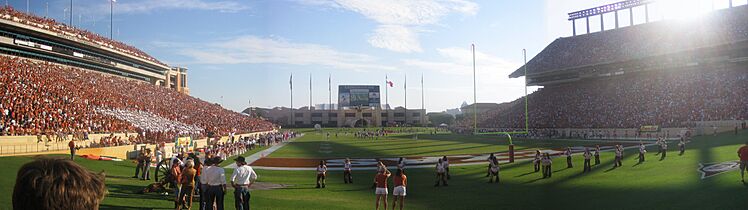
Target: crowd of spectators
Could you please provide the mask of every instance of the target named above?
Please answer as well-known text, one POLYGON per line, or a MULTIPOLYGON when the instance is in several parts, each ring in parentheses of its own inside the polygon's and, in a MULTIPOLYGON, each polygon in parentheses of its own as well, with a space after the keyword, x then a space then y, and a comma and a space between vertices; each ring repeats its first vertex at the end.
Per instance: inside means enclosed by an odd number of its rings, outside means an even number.
POLYGON ((74 37, 78 41, 84 41, 121 52, 153 62, 166 65, 144 52, 132 46, 102 36, 84 29, 77 28, 60 23, 51 18, 41 17, 15 10, 13 7, 7 5, 0 7, 0 18, 11 21, 49 31, 68 37, 74 37))
MULTIPOLYGON (((528 112, 530 128, 638 128, 644 125, 658 125, 662 127, 687 127, 689 121, 740 120, 748 119, 748 72, 743 68, 716 68, 691 68, 635 73, 599 79, 590 79, 574 82, 547 86, 529 95, 528 112)), ((511 102, 515 105, 507 110, 491 111, 480 115, 478 121, 479 127, 490 128, 525 128, 524 97, 511 102)), ((472 127, 472 117, 467 117, 458 123, 458 127, 468 128, 472 127)))
MULTIPOLYGON (((748 40, 748 13, 748 5, 712 12, 693 21, 669 20, 637 25, 599 32, 569 37, 558 38, 550 44, 541 52, 527 63, 528 74, 592 65, 631 60, 703 48, 719 46, 726 46, 736 42, 748 40)), ((520 68, 511 75, 517 77, 524 75, 524 69, 520 68)))
POLYGON ((150 140, 156 137, 172 140, 177 135, 189 134, 203 137, 209 134, 218 135, 225 135, 231 132, 244 133, 273 130, 275 125, 264 120, 247 116, 172 90, 143 82, 81 69, 46 62, 0 55, 0 135, 34 135, 42 133, 54 133, 61 132, 69 134, 84 133, 138 132, 150 140), (165 123, 160 126, 154 124, 165 123))

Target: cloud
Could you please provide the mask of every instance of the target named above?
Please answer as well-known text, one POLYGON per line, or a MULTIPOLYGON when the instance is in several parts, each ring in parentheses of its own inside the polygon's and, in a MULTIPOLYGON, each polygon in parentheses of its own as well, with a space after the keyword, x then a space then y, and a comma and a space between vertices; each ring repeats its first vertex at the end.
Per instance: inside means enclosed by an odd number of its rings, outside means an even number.
POLYGON ((394 67, 377 64, 379 59, 370 55, 339 51, 327 46, 323 45, 303 43, 294 43, 283 39, 275 38, 265 38, 249 35, 233 38, 213 41, 206 43, 176 43, 160 42, 155 44, 159 46, 168 46, 176 49, 178 54, 187 57, 192 60, 181 63, 200 64, 280 64, 303 65, 319 65, 338 69, 359 71, 378 70, 395 70, 394 67))
POLYGON ((418 31, 416 27, 438 24, 442 17, 455 13, 467 15, 474 15, 478 9, 478 5, 472 2, 461 0, 380 0, 376 1, 366 0, 304 0, 303 3, 314 5, 319 5, 328 7, 352 11, 360 14, 367 18, 376 22, 379 24, 372 35, 369 37, 368 42, 374 47, 391 50, 397 52, 409 53, 422 51, 420 45, 418 38, 418 31))
POLYGON ((157 10, 166 9, 181 9, 204 10, 232 13, 248 9, 248 6, 241 4, 237 1, 223 1, 219 0, 215 1, 203 0, 145 0, 143 1, 121 1, 116 3, 117 12, 128 13, 149 13, 157 10))
MULTIPOLYGON (((477 83, 479 94, 479 101, 484 102, 506 102, 514 100, 524 95, 524 79, 510 79, 507 75, 522 64, 509 61, 480 51, 475 51, 477 83)), ((439 56, 434 60, 408 59, 402 60, 402 65, 415 69, 438 72, 442 74, 451 75, 455 77, 468 77, 472 80, 473 68, 473 58, 471 49, 468 47, 459 48, 455 47, 437 49, 439 56)), ((452 90, 463 94, 472 93, 472 87, 452 90)), ((529 86, 528 91, 533 92, 538 88, 529 86)))

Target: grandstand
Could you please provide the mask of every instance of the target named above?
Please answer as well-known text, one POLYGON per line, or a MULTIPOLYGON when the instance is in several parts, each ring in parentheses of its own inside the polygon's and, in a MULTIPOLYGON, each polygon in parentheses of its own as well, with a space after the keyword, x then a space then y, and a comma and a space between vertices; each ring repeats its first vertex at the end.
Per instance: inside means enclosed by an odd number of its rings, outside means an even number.
POLYGON ((87 31, 67 26, 53 20, 19 12, 9 6, 0 8, 0 103, 0 136, 37 136, 48 141, 58 135, 86 136, 90 134, 128 133, 145 134, 147 139, 138 139, 138 143, 150 143, 174 141, 175 136, 189 136, 196 138, 227 135, 231 133, 249 133, 277 129, 272 123, 225 109, 220 106, 186 95, 186 68, 170 67, 138 49, 87 31))
MULTIPOLYGON (((599 32, 556 39, 526 64, 510 74, 511 79, 527 75, 527 85, 542 86, 538 91, 528 96, 529 128, 545 130, 556 135, 570 135, 569 129, 619 129, 618 136, 623 136, 623 129, 631 129, 629 135, 636 135, 641 126, 652 125, 668 128, 680 128, 717 127, 721 130, 731 129, 748 117, 748 112, 745 108, 748 104, 748 70, 748 5, 712 12, 697 21, 666 20, 599 32)), ((492 110, 478 119, 478 127, 509 130, 525 128, 524 98, 508 103, 510 108, 492 110)), ((472 119, 468 118, 461 122, 462 127, 472 127, 472 119)), ((610 135, 615 135, 616 130, 605 130, 610 135)))

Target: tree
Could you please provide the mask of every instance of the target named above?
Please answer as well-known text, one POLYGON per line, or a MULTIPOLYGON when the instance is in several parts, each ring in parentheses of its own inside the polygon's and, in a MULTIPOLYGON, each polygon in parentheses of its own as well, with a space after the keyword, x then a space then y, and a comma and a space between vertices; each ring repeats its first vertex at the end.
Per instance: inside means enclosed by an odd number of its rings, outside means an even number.
POLYGON ((438 113, 428 113, 427 115, 432 125, 437 126, 443 123, 446 124, 451 125, 454 123, 455 119, 452 115, 445 113, 442 112, 438 113))

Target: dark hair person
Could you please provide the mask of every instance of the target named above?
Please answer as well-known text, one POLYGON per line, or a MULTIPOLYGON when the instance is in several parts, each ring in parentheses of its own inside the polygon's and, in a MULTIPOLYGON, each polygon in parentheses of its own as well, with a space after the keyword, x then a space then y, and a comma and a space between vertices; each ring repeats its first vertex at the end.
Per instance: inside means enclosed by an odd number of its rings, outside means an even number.
POLYGON ((41 158, 25 164, 19 169, 12 197, 13 209, 21 210, 30 209, 57 209, 61 210, 74 209, 98 209, 100 203, 103 199, 106 192, 103 174, 95 174, 89 171, 70 160, 64 159, 41 158))

